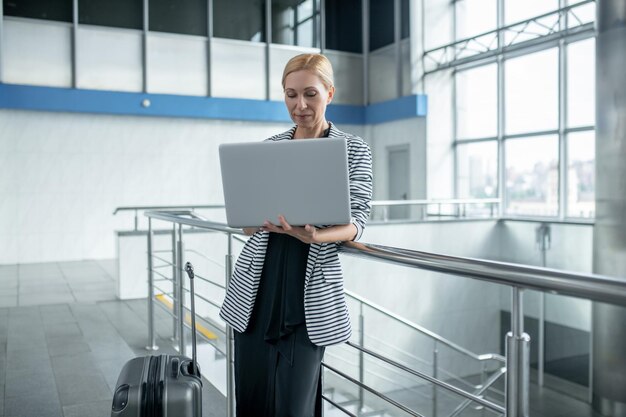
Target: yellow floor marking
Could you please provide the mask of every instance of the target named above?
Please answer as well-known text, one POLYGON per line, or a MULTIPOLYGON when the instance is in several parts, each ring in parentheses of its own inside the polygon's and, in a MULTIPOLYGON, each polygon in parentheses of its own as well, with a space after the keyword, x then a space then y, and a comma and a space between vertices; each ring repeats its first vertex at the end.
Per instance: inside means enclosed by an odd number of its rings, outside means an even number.
MULTIPOLYGON (((196 323, 196 330, 207 338, 211 340, 216 340, 218 339, 217 335, 198 323, 196 323)), ((173 310, 173 305, 171 301, 163 294, 157 294, 155 297, 158 301, 165 305, 169 310, 173 310)), ((185 318, 185 322, 191 326, 191 318, 190 314, 186 311, 185 318)))

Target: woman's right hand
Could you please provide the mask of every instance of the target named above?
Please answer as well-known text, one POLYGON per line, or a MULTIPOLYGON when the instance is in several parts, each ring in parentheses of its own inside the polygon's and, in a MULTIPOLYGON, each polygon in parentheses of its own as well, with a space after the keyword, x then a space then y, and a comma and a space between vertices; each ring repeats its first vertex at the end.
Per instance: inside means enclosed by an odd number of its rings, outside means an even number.
POLYGON ((245 235, 250 236, 251 236, 262 229, 259 228, 244 228, 242 229, 245 235))

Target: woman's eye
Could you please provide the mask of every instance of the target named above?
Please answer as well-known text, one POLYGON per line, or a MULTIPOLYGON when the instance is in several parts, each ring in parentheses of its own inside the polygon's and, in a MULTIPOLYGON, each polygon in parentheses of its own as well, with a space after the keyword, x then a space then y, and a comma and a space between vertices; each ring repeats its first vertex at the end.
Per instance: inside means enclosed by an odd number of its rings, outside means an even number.
POLYGON ((312 97, 316 96, 316 92, 310 92, 306 93, 307 97, 312 97))
POLYGON ((291 98, 295 98, 297 96, 294 94, 287 94, 287 97, 291 98))

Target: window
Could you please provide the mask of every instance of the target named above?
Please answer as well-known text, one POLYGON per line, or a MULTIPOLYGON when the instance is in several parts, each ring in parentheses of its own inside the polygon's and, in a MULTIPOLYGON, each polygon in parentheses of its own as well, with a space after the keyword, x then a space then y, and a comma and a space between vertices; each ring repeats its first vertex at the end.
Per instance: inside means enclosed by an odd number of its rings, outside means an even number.
POLYGON ((96 0, 79 0, 78 12, 79 14, 79 23, 85 24, 124 28, 137 29, 143 29, 143 4, 142 0, 110 0, 105 2, 96 0))
POLYGON ((558 167, 558 136, 553 135, 510 139, 505 141, 506 193, 506 213, 511 214, 537 216, 557 216, 559 204, 558 199, 559 180, 558 167))
POLYGON ((272 0, 272 43, 295 45, 309 47, 319 47, 319 32, 320 0, 308 0, 287 2, 283 0, 272 0))
POLYGON ((493 140, 491 141, 462 144, 457 145, 458 198, 496 198, 498 193, 497 180, 497 142, 493 140))
POLYGON ((472 69, 461 71, 456 74, 457 139, 480 138, 493 137, 497 136, 497 64, 491 64, 472 69))
POLYGON ((325 4, 326 22, 326 48, 328 49, 349 52, 362 53, 362 13, 361 0, 342 0, 340 1, 327 1, 325 4))
POLYGON ((526 0, 522 1, 518 0, 504 0, 505 23, 506 25, 515 23, 536 17, 537 16, 557 10, 559 6, 558 0, 526 0))
POLYGON ((568 45, 567 50, 567 123, 568 127, 591 126, 595 124, 595 39, 591 38, 586 40, 574 43, 568 45))
POLYGON ((265 42, 265 2, 262 0, 213 0, 213 25, 215 37, 260 42, 265 42))
POLYGON ((10 16, 30 18, 67 22, 73 22, 73 4, 72 0, 3 0, 3 12, 5 16, 10 16))
POLYGON ((174 0, 149 0, 149 30, 154 31, 176 33, 203 36, 207 36, 207 0, 188 0, 183 2, 174 0))
POLYGON ((457 24, 456 29, 456 39, 463 39, 478 35, 496 29, 497 23, 497 0, 462 0, 456 2, 456 19, 457 24))
POLYGON ((568 142, 568 161, 567 166, 568 184, 567 197, 568 195, 567 214, 568 217, 572 217, 591 218, 595 217, 595 136, 594 131, 582 131, 568 134, 567 138, 568 142))
POLYGON ((384 0, 370 0, 370 4, 369 27, 370 31, 369 36, 369 43, 370 51, 373 51, 383 47, 394 43, 394 1, 384 0))
POLYGON ((557 129, 558 123, 558 48, 553 48, 547 50, 507 60, 505 66, 505 131, 506 135, 531 132, 553 130, 557 129))

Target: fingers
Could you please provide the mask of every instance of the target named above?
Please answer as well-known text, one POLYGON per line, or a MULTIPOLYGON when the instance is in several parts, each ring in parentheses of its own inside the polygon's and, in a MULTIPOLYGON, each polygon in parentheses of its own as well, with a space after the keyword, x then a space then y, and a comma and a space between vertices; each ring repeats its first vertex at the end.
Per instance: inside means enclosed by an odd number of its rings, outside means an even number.
POLYGON ((277 226, 275 225, 268 220, 266 220, 261 228, 261 230, 266 231, 277 233, 284 233, 284 231, 281 226, 277 226))
POLYGON ((278 218, 282 227, 285 231, 291 231, 292 227, 286 220, 284 216, 283 215, 279 215, 278 218))

